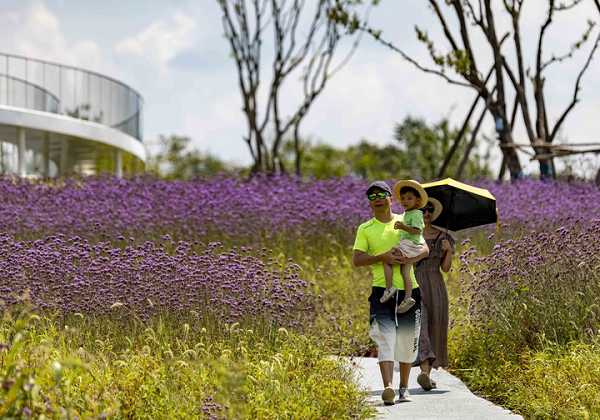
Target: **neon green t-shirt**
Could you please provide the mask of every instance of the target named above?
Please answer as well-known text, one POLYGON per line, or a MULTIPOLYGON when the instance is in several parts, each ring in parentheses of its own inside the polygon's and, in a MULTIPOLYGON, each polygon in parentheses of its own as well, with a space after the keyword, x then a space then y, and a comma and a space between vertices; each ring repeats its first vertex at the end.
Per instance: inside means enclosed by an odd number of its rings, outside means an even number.
MULTIPOLYGON (((382 223, 374 218, 362 224, 358 227, 353 250, 357 250, 362 251, 370 255, 376 255, 384 253, 397 246, 400 239, 400 230, 393 229, 396 221, 403 221, 403 215, 394 215, 394 219, 388 223, 382 223)), ((385 278, 382 262, 373 265, 373 286, 385 287, 385 278)), ((404 282, 401 274, 399 265, 393 265, 393 285, 400 290, 404 290, 404 282)), ((418 284, 414 275, 413 268, 411 268, 412 288, 417 288, 418 284)))

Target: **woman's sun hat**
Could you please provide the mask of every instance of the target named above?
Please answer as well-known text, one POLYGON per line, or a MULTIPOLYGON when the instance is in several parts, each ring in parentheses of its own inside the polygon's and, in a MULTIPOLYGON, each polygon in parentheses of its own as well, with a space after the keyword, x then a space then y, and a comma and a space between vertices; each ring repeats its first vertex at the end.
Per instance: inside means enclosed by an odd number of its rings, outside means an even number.
POLYGON ((422 188, 421 184, 416 181, 412 180, 401 180, 396 183, 394 187, 394 196, 397 201, 400 202, 400 190, 404 187, 409 187, 415 189, 419 194, 421 199, 419 208, 425 207, 428 201, 428 195, 424 189, 422 188))
POLYGON ((431 203, 434 207, 434 212, 433 212, 431 217, 430 222, 432 222, 437 219, 437 218, 441 213, 443 209, 443 207, 441 203, 436 199, 432 197, 429 197, 427 202, 431 203))

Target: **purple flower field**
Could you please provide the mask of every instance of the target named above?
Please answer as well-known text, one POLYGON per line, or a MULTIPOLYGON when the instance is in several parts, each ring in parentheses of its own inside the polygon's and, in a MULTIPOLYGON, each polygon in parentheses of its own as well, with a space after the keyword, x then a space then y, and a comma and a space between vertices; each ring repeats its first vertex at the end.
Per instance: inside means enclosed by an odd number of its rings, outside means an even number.
POLYGON ((236 249, 226 251, 218 244, 203 245, 181 242, 170 252, 149 242, 136 246, 127 246, 123 249, 103 242, 92 244, 78 237, 67 239, 60 235, 37 240, 16 242, 7 236, 0 237, 0 284, 0 293, 6 305, 16 305, 25 297, 34 308, 63 314, 74 313, 118 319, 133 316, 144 321, 153 315, 167 313, 183 320, 196 318, 211 323, 216 320, 228 323, 238 322, 246 326, 253 326, 261 320, 278 327, 296 327, 299 321, 309 322, 312 316, 313 297, 310 285, 298 278, 299 265, 291 263, 284 266, 269 256, 266 250, 236 249))
MULTIPOLYGON (((305 181, 282 177, 256 177, 248 181, 241 178, 227 177, 189 181, 165 181, 149 177, 130 179, 103 176, 92 178, 58 180, 42 183, 12 178, 0 178, 0 230, 16 238, 33 240, 59 234, 69 237, 79 236, 91 240, 114 240, 120 237, 155 241, 168 233, 176 240, 212 242, 216 240, 230 242, 240 246, 269 246, 269 239, 274 235, 282 235, 291 239, 320 236, 324 233, 342 234, 346 240, 352 240, 357 224, 372 216, 363 191, 369 183, 351 178, 305 181)), ((523 180, 513 184, 499 184, 493 181, 483 180, 471 184, 488 189, 496 198, 502 224, 512 226, 526 223, 531 227, 542 229, 562 222, 570 224, 577 220, 590 220, 600 217, 600 192, 594 184, 549 182, 523 180)), ((394 211, 401 212, 400 206, 394 202, 394 211)))
MULTIPOLYGON (((43 182, 6 178, 0 179, 0 218, 2 222, 0 242, 0 300, 12 305, 22 293, 28 293, 35 307, 56 309, 63 313, 82 313, 117 317, 132 313, 143 319, 157 313, 190 314, 235 322, 245 318, 249 323, 257 316, 272 319, 278 326, 292 326, 310 316, 313 299, 310 285, 301 279, 300 267, 281 255, 282 249, 314 250, 316 256, 332 251, 333 241, 350 254, 356 226, 371 216, 364 191, 369 182, 350 178, 306 181, 284 177, 256 177, 249 180, 233 177, 221 177, 188 181, 165 181, 146 176, 132 179, 100 176, 91 178, 58 180, 43 182), (285 265, 271 258, 272 248, 277 256, 285 265)), ((594 185, 525 181, 512 185, 502 185, 483 180, 474 185, 490 189, 497 199, 502 224, 515 227, 523 224, 539 230, 558 224, 566 225, 600 217, 600 193, 594 185)), ((394 202, 395 212, 401 208, 394 202)))
POLYGON ((501 224, 507 224, 513 227, 518 227, 525 224, 536 231, 542 231, 563 225, 568 226, 581 222, 589 224, 592 220, 600 219, 600 189, 592 183, 543 181, 524 180, 511 184, 499 184, 493 181, 487 180, 472 183, 479 187, 488 189, 496 198, 501 224))
POLYGON ((154 240, 167 234, 175 239, 211 241, 224 240, 243 246, 267 245, 271 235, 281 234, 294 238, 321 234, 325 226, 329 232, 341 227, 348 232, 354 231, 357 223, 369 214, 363 191, 364 185, 349 178, 342 180, 304 182, 284 177, 256 177, 248 181, 238 178, 201 179, 194 181, 164 181, 149 177, 142 177, 128 180, 111 177, 99 177, 80 180, 66 179, 43 184, 7 178, 0 180, 0 218, 3 222, 3 231, 20 239, 36 239, 61 233, 68 237, 77 236, 89 239, 115 239, 120 236, 142 240, 154 240))

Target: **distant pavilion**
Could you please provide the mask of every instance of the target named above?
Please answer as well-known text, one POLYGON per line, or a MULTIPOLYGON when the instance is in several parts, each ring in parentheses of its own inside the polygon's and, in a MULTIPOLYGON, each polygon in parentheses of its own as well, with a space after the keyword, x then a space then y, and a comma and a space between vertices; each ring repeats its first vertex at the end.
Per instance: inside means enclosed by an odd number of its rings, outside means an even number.
POLYGON ((11 173, 26 177, 50 177, 73 172, 91 175, 106 170, 122 176, 124 172, 137 173, 144 171, 146 153, 142 140, 142 113, 143 97, 132 88, 117 80, 91 71, 11 54, 0 53, 0 173, 11 173))

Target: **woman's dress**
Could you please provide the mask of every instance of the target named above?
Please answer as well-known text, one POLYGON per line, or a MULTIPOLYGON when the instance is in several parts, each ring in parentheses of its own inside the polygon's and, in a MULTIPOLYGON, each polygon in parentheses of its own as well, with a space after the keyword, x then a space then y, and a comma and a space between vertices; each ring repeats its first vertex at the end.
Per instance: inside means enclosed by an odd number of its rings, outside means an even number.
MULTIPOLYGON (((441 233, 436 239, 425 239, 430 250, 429 257, 415 264, 414 271, 422 295, 421 310, 421 329, 419 341, 419 351, 415 366, 428 359, 431 366, 435 368, 448 366, 448 359, 447 344, 448 338, 449 304, 446 284, 440 267, 446 253, 442 248, 441 242, 445 234, 441 233)), ((454 240, 449 235, 447 238, 454 250, 454 240)))

